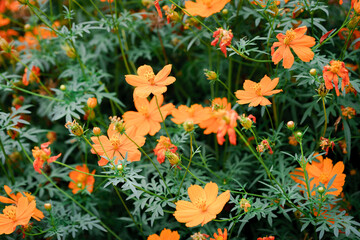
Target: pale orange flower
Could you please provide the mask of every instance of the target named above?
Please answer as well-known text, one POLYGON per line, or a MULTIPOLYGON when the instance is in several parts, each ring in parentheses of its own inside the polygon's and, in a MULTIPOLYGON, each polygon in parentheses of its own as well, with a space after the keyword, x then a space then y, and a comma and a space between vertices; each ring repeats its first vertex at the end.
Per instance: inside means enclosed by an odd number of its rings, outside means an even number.
POLYGON ((207 183, 204 189, 198 185, 192 185, 188 188, 188 192, 191 202, 182 200, 176 201, 176 210, 174 214, 177 221, 181 223, 186 223, 186 227, 193 227, 201 224, 202 226, 207 223, 216 218, 216 215, 220 213, 225 205, 230 199, 230 191, 228 190, 218 196, 218 187, 216 183, 209 182, 211 183, 207 183))
POLYGON ((342 84, 341 82, 342 90, 343 92, 345 87, 346 86, 350 84, 349 75, 349 73, 345 66, 344 62, 337 60, 338 61, 334 60, 330 61, 330 66, 328 65, 324 66, 323 72, 323 76, 325 83, 325 87, 330 90, 334 88, 335 85, 335 90, 338 97, 340 95, 338 85, 339 81, 338 77, 342 77, 342 84))
MULTIPOLYGON (((18 205, 19 201, 19 199, 25 196, 27 199, 30 204, 33 201, 35 201, 35 197, 30 194, 32 193, 24 192, 19 192, 16 194, 10 192, 12 192, 11 188, 6 185, 4 185, 4 189, 9 198, 1 196, 0 197, 0 202, 7 204, 11 204, 18 205)), ((33 212, 32 216, 35 220, 39 221, 44 218, 44 216, 43 212, 36 208, 35 208, 33 212)))
POLYGON ((5 234, 9 234, 13 233, 18 225, 25 225, 29 223, 30 219, 31 218, 36 207, 36 202, 34 201, 28 202, 28 199, 25 197, 20 197, 16 206, 12 205, 10 206, 6 206, 3 210, 3 214, 0 214, 0 235, 5 234))
MULTIPOLYGON (((117 164, 119 159, 121 160, 125 158, 126 154, 128 154, 127 160, 132 162, 135 161, 139 161, 141 157, 141 153, 136 145, 137 144, 140 147, 144 145, 146 139, 142 136, 136 135, 136 129, 133 127, 126 129, 126 133, 136 144, 135 144, 124 134, 119 132, 116 128, 114 123, 110 123, 107 133, 108 137, 103 135, 91 137, 91 139, 94 143, 91 150, 92 153, 107 157, 111 160, 113 160, 114 156, 116 157, 115 164, 117 164)), ((102 158, 98 162, 99 166, 104 166, 109 162, 106 158, 102 158)))
POLYGON ((281 90, 273 90, 277 85, 279 81, 279 77, 272 80, 266 75, 261 79, 262 80, 258 83, 254 82, 250 80, 245 80, 244 84, 243 85, 244 90, 239 90, 235 92, 236 97, 240 100, 236 102, 240 104, 245 104, 250 103, 248 107, 255 107, 259 105, 265 106, 271 104, 271 102, 263 96, 269 96, 283 91, 281 90))
MULTIPOLYGON (((312 161, 312 163, 307 163, 306 168, 309 180, 312 179, 309 184, 310 188, 312 189, 314 185, 318 187, 321 182, 326 188, 329 181, 336 175, 336 176, 330 188, 334 188, 337 190, 335 191, 325 193, 328 194, 338 196, 342 192, 344 183, 345 183, 345 179, 346 175, 343 174, 344 168, 344 162, 337 162, 334 167, 331 159, 327 158, 324 159, 322 155, 315 158, 319 161, 312 161)), ((289 173, 293 176, 290 177, 296 182, 306 187, 303 179, 305 179, 304 174, 302 168, 296 168, 293 172, 289 173), (302 179, 298 178, 301 177, 302 179)), ((314 191, 310 194, 314 195, 317 193, 314 191)), ((319 153, 315 153, 316 156, 319 153)))
POLYGON ((51 153, 51 149, 47 147, 51 144, 51 142, 48 142, 41 144, 41 149, 39 149, 36 145, 32 151, 32 154, 35 159, 33 163, 34 170, 41 174, 41 169, 43 168, 43 164, 46 162, 49 164, 53 162, 62 155, 61 154, 61 153, 55 156, 50 157, 51 153))
POLYGON ((36 66, 33 66, 31 71, 28 74, 28 68, 25 68, 22 80, 22 83, 26 86, 30 85, 29 84, 29 82, 39 82, 39 79, 38 81, 40 74, 40 68, 36 66), (29 74, 29 78, 28 77, 29 74))
MULTIPOLYGON (((144 136, 148 134, 152 136, 156 134, 161 128, 162 117, 161 116, 158 109, 155 96, 151 99, 150 103, 146 98, 139 98, 134 95, 134 102, 137 112, 133 111, 128 111, 124 113, 123 118, 126 126, 129 127, 135 126, 136 130, 136 134, 144 136)), ((169 115, 174 107, 173 103, 169 103, 162 106, 164 98, 163 95, 158 95, 157 97, 160 110, 164 119, 169 115)))
POLYGON ((230 144, 235 145, 236 145, 236 134, 234 129, 236 128, 237 124, 238 115, 236 111, 232 110, 228 110, 225 114, 220 121, 220 124, 218 128, 217 134, 217 138, 219 145, 223 145, 225 141, 224 135, 228 134, 230 144))
POLYGON ((180 105, 177 109, 173 109, 171 114, 174 118, 170 119, 175 123, 178 124, 182 124, 185 122, 191 122, 194 124, 198 124, 204 120, 209 117, 209 109, 207 109, 203 107, 199 104, 194 104, 189 107, 188 107, 184 105, 180 105))
POLYGON ((311 61, 315 55, 310 48, 315 45, 315 38, 305 35, 308 27, 304 26, 298 28, 294 30, 293 29, 287 30, 285 35, 280 33, 276 36, 279 41, 274 43, 271 48, 272 61, 277 65, 283 59, 283 67, 287 69, 291 68, 294 62, 294 57, 290 49, 291 48, 302 61, 307 62, 311 61), (275 52, 274 50, 277 46, 278 48, 275 52))
POLYGON ((160 236, 156 234, 151 234, 153 235, 148 236, 147 240, 179 240, 180 238, 180 236, 177 231, 172 231, 169 229, 164 228, 160 234, 160 236))
MULTIPOLYGON (((68 186, 71 190, 72 188, 72 193, 75 194, 79 191, 85 189, 90 193, 92 193, 95 180, 94 176, 89 175, 74 170, 69 173, 69 176, 72 181, 71 181, 68 186)), ((88 168, 84 163, 83 166, 76 166, 76 169, 83 172, 90 173, 88 168)), ((91 174, 95 174, 95 170, 94 169, 91 173, 91 174)))
POLYGON ((196 0, 196 2, 188 1, 185 2, 185 8, 184 10, 188 13, 194 16, 208 17, 215 13, 219 12, 224 8, 226 4, 230 2, 230 0, 196 0))
POLYGON ((221 119, 225 116, 226 112, 231 110, 231 103, 228 103, 227 98, 215 98, 212 102, 211 108, 207 107, 203 109, 208 112, 206 113, 205 113, 207 117, 199 124, 200 128, 201 128, 205 129, 204 134, 218 133, 217 132, 221 123, 221 119))
POLYGON ((164 67, 159 73, 155 75, 151 66, 145 65, 138 68, 137 73, 139 75, 125 75, 125 79, 127 83, 135 87, 134 94, 139 97, 144 98, 148 97, 151 93, 155 95, 159 95, 167 91, 167 87, 166 86, 171 84, 176 81, 175 77, 169 76, 172 66, 173 65, 169 64, 164 67))
POLYGON ((227 240, 227 229, 225 228, 223 233, 222 231, 219 227, 218 231, 218 235, 217 233, 214 233, 214 238, 210 238, 210 240, 227 240))

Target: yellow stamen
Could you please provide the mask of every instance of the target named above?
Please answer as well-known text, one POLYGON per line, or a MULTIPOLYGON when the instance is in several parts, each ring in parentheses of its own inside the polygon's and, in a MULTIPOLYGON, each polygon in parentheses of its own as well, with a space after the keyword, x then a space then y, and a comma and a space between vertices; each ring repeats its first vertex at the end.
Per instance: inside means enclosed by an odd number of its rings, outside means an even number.
POLYGON ((206 199, 202 198, 198 198, 200 199, 197 199, 194 203, 195 206, 203 211, 207 210, 206 209, 206 199))
POLYGON ((152 85, 154 85, 154 83, 155 75, 153 71, 147 71, 144 75, 144 76, 148 82, 152 85))
POLYGON ((286 31, 286 36, 284 40, 284 43, 287 45, 289 45, 294 38, 295 38, 296 34, 292 29, 286 31))
POLYGON ((319 181, 324 184, 326 184, 329 180, 329 176, 325 173, 321 173, 319 177, 319 181))
POLYGON ((110 141, 112 145, 114 150, 117 150, 120 146, 121 143, 119 138, 117 136, 113 136, 110 140, 110 141))
POLYGON ((16 218, 16 207, 14 206, 6 206, 3 211, 4 215, 8 217, 10 219, 15 220, 16 218))
POLYGON ((341 67, 342 66, 341 61, 333 61, 330 67, 330 70, 331 72, 336 74, 337 73, 338 73, 341 67))
POLYGON ((253 86, 253 87, 255 91, 255 92, 258 96, 262 96, 261 91, 261 87, 260 83, 258 83, 253 86))

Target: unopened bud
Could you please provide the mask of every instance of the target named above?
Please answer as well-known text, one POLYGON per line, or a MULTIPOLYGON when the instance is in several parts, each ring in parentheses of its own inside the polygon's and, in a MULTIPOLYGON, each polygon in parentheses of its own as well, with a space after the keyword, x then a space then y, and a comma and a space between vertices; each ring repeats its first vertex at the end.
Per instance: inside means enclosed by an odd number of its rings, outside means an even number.
POLYGON ((206 69, 204 71, 206 72, 204 73, 208 80, 217 80, 218 76, 214 71, 210 71, 206 69))
POLYGON ((31 25, 29 24, 25 24, 24 26, 24 30, 27 31, 31 30, 31 25))
POLYGON ((61 85, 60 88, 60 90, 65 91, 66 90, 66 86, 65 85, 61 85))
POLYGON ((293 130, 295 127, 295 123, 292 121, 288 121, 287 124, 287 128, 291 130, 293 130))
POLYGON ((89 98, 87 101, 87 106, 92 109, 96 107, 97 105, 97 100, 94 96, 93 98, 89 98))
POLYGON ((316 68, 315 70, 314 68, 309 71, 309 72, 312 76, 316 76, 317 73, 316 68))
POLYGON ((223 15, 227 15, 229 13, 228 9, 223 9, 222 12, 223 15))
POLYGON ((180 160, 177 154, 175 153, 173 153, 169 151, 167 151, 166 154, 167 159, 168 159, 171 164, 171 165, 175 165, 179 163, 180 161, 180 160))
POLYGON ((189 120, 190 121, 186 121, 183 123, 183 127, 185 131, 190 132, 194 129, 194 125, 193 121, 189 120))
POLYGON ((301 139, 303 135, 302 132, 297 132, 296 135, 297 138, 301 139))
POLYGON ((52 207, 51 203, 45 203, 44 206, 45 210, 49 211, 53 208, 52 207))
POLYGON ((117 165, 117 169, 118 171, 122 171, 123 169, 123 165, 120 163, 121 164, 117 165))
POLYGON ((325 190, 324 187, 320 187, 317 189, 318 193, 322 194, 323 193, 324 193, 325 190))
POLYGON ((2 50, 7 53, 11 53, 11 46, 9 44, 4 38, 0 37, 0 50, 2 50))
POLYGON ((75 135, 76 136, 82 136, 83 134, 83 129, 76 121, 75 119, 73 122, 67 122, 65 125, 65 127, 71 131, 71 133, 75 135))
POLYGON ((82 188, 82 183, 78 182, 80 183, 77 183, 77 187, 80 188, 82 188))
POLYGON ((93 133, 95 136, 99 136, 101 133, 101 129, 98 127, 94 127, 93 129, 93 133))

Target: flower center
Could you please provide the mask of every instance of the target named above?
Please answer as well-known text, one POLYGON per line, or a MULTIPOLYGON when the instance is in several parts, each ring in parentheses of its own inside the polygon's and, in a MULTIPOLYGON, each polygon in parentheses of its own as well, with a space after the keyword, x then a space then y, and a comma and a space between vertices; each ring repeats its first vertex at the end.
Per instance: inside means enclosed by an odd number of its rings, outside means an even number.
POLYGON ((329 176, 327 174, 323 173, 321 173, 319 177, 319 181, 324 184, 326 184, 329 180, 329 176))
POLYGON ((206 199, 202 198, 200 198, 196 200, 194 204, 195 206, 203 211, 206 211, 206 199))
POLYGON ((141 106, 139 110, 137 110, 145 116, 149 115, 148 114, 148 108, 144 106, 141 106))
POLYGON ((342 64, 341 65, 341 61, 336 61, 332 62, 332 63, 330 67, 330 71, 333 73, 338 73, 340 69, 342 64))
POLYGON ((262 96, 261 91, 261 87, 260 83, 258 83, 253 86, 255 92, 258 96, 262 96))
POLYGON ((3 211, 4 215, 8 217, 10 219, 15 220, 16 218, 16 207, 14 206, 6 206, 3 211))
POLYGON ((219 236, 215 239, 218 240, 223 240, 223 237, 221 236, 219 236))
POLYGON ((120 146, 121 143, 119 138, 117 136, 113 136, 110 140, 110 141, 112 145, 114 150, 117 150, 120 146))
POLYGON ((144 75, 144 76, 148 82, 152 85, 154 85, 154 83, 155 75, 153 71, 147 71, 144 75))
POLYGON ((49 155, 48 155, 41 149, 38 148, 40 147, 35 146, 33 150, 32 149, 32 153, 35 159, 42 159, 40 160, 47 161, 49 159, 49 155))
POLYGON ((291 42, 295 37, 296 33, 291 29, 286 31, 286 35, 284 41, 285 45, 289 45, 291 42))
POLYGON ((77 177, 77 182, 81 183, 79 182, 85 182, 86 177, 85 174, 80 173, 77 177))

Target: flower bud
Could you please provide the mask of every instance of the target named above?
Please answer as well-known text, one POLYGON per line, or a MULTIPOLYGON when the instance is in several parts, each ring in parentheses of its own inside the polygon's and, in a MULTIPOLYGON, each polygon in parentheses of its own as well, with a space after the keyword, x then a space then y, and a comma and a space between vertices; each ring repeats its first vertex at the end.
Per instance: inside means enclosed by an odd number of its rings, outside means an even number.
POLYGON ((291 130, 293 130, 295 127, 295 123, 292 121, 288 121, 287 124, 287 128, 291 130))
POLYGON ((320 97, 324 97, 328 94, 329 90, 327 89, 326 88, 324 83, 322 83, 317 90, 318 94, 320 97))
POLYGON ((31 29, 31 25, 29 24, 25 24, 24 27, 25 32, 26 31, 30 31, 31 29))
POLYGON ((309 75, 316 76, 317 72, 316 69, 312 68, 309 72, 311 74, 309 75))
POLYGON ((167 159, 168 159, 171 164, 171 165, 175 165, 179 163, 180 161, 180 160, 177 154, 169 151, 167 151, 166 154, 167 159))
POLYGON ((122 171, 123 170, 123 166, 120 162, 119 166, 118 164, 117 167, 116 167, 118 171, 122 171))
POLYGON ((317 192, 321 194, 325 192, 325 191, 324 187, 320 187, 316 190, 319 191, 317 192))
POLYGON ((61 85, 60 88, 60 90, 65 91, 66 90, 66 86, 65 85, 61 85))
POLYGON ((80 183, 77 183, 77 188, 82 188, 82 183, 78 182, 80 183))
POLYGON ((95 136, 99 136, 101 133, 101 129, 98 127, 94 127, 93 129, 93 133, 95 136))
POLYGON ((190 132, 194 129, 194 125, 193 121, 189 120, 190 121, 186 121, 183 123, 183 127, 186 132, 190 132))
POLYGON ((11 46, 9 44, 4 38, 0 37, 0 50, 2 49, 3 51, 7 53, 11 53, 11 46))
POLYGON ((67 44, 66 45, 62 45, 61 47, 65 52, 68 57, 73 59, 76 58, 76 54, 75 49, 67 44))
POLYGON ((51 203, 45 203, 44 206, 45 210, 49 211, 53 208, 52 207, 51 203))
POLYGON ((206 73, 204 73, 208 80, 216 80, 218 79, 218 75, 213 71, 210 71, 206 69, 204 69, 204 72, 206 73))
POLYGON ((248 211, 251 206, 250 202, 246 199, 244 198, 242 198, 239 203, 240 204, 240 208, 244 209, 245 212, 249 212, 248 211))
POLYGON ((223 15, 227 15, 229 13, 228 9, 223 9, 222 12, 223 15))
POLYGON ((303 135, 302 132, 298 132, 295 134, 298 139, 301 139, 303 135))
POLYGON ((358 23, 360 19, 360 16, 355 16, 357 17, 353 17, 349 22, 347 26, 349 29, 353 29, 358 26, 358 23))
POLYGON ((83 129, 76 121, 75 119, 73 122, 67 122, 65 125, 65 127, 71 131, 71 133, 75 135, 75 136, 79 136, 79 137, 83 135, 83 129))
POLYGON ((89 98, 87 101, 87 106, 92 109, 96 107, 97 105, 97 100, 94 96, 93 98, 89 98))

